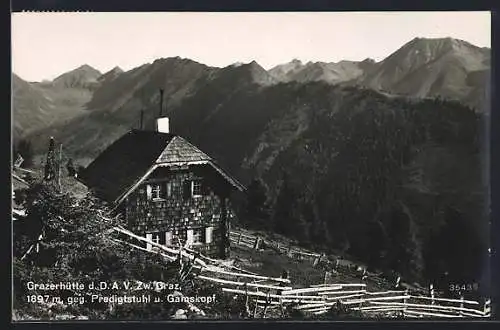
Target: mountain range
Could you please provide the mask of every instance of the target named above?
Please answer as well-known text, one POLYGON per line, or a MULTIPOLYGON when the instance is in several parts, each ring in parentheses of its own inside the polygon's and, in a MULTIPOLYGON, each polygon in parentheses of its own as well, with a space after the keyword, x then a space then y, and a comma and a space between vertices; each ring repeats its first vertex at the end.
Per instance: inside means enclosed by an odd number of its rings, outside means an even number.
POLYGON ((264 181, 268 203, 273 204, 283 195, 284 187, 293 190, 288 221, 299 224, 300 241, 318 242, 345 249, 361 258, 371 255, 370 260, 385 260, 373 253, 384 253, 402 244, 411 254, 415 264, 400 266, 406 274, 433 270, 432 276, 447 269, 461 279, 478 280, 487 222, 481 222, 484 208, 486 180, 483 176, 483 118, 487 110, 490 67, 490 49, 476 47, 467 42, 449 38, 437 39, 415 38, 380 62, 368 58, 362 61, 341 61, 336 63, 292 61, 266 70, 255 61, 218 68, 177 57, 159 59, 128 71, 117 68, 103 74, 87 65, 64 74, 50 82, 29 83, 13 75, 13 112, 14 140, 29 139, 40 156, 46 152, 50 135, 62 144, 66 155, 84 167, 110 144, 132 128, 139 128, 141 109, 144 115, 142 129, 153 129, 160 112, 170 118, 170 131, 186 138, 217 160, 219 164, 247 185, 258 179, 264 181), (390 241, 386 236, 391 230, 404 231, 404 242, 390 241), (456 232, 464 240, 451 250, 440 244, 454 238, 456 232), (164 108, 159 110, 159 88, 164 89, 164 108), (405 224, 404 229, 395 229, 395 220, 405 224), (387 244, 378 247, 372 237, 387 244))
POLYGON ((14 137, 25 136, 31 132, 46 128, 76 117, 85 116, 94 111, 114 112, 121 108, 126 123, 132 112, 137 113, 141 107, 150 107, 156 100, 157 89, 163 87, 171 105, 178 104, 186 96, 198 92, 189 88, 204 81, 208 82, 224 74, 232 85, 247 84, 243 79, 265 86, 286 82, 298 82, 303 83, 316 81, 369 88, 391 95, 407 96, 417 98, 438 97, 460 101, 482 112, 489 102, 485 95, 490 73, 490 49, 477 47, 464 41, 449 38, 437 39, 415 38, 380 62, 368 58, 362 61, 341 61, 336 63, 318 62, 303 63, 296 59, 266 71, 255 61, 245 65, 237 64, 222 68, 209 67, 187 59, 176 58, 160 59, 150 64, 146 64, 126 72, 117 67, 103 74, 89 65, 83 65, 59 76, 52 81, 28 82, 13 74, 13 91, 14 137), (232 81, 231 75, 240 81, 232 81))

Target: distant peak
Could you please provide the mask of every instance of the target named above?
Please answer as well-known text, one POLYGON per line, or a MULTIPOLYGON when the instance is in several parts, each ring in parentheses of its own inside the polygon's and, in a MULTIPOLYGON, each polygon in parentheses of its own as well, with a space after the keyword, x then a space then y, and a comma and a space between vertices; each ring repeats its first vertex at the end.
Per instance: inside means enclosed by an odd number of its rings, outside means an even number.
POLYGON ((95 71, 100 71, 87 64, 84 64, 82 65, 75 70, 95 71))
POLYGON ((245 64, 241 62, 236 62, 234 64, 233 62, 230 66, 234 67, 238 67, 245 64))
POLYGON ((480 48, 464 40, 454 38, 450 37, 432 38, 428 38, 416 37, 406 44, 404 47, 439 47, 448 49, 451 48, 459 49, 463 47, 468 48, 480 48))
POLYGON ((120 67, 116 66, 114 68, 108 71, 99 77, 98 80, 101 81, 107 79, 113 79, 117 77, 119 75, 124 72, 120 67))
POLYGON ((263 69, 263 67, 254 60, 252 60, 252 61, 246 64, 240 65, 241 66, 245 66, 252 69, 257 69, 265 71, 265 69, 263 69))

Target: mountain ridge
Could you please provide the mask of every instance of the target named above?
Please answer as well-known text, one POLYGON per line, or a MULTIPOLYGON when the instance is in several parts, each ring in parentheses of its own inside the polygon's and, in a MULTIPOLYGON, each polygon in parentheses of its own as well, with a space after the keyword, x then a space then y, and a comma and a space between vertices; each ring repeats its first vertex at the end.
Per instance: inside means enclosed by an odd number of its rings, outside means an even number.
MULTIPOLYGON (((481 104, 487 101, 483 98, 475 99, 469 95, 478 87, 468 85, 468 75, 472 72, 490 69, 490 51, 473 45, 465 41, 451 38, 436 38, 432 39, 422 38, 415 38, 383 60, 375 71, 364 76, 360 79, 359 83, 366 87, 414 97, 440 97, 462 101, 477 108, 481 108, 481 104)), ((485 89, 488 80, 476 81, 480 89, 485 89)))
POLYGON ((15 98, 19 102, 14 104, 14 115, 16 136, 23 136, 23 131, 32 132, 50 125, 57 125, 59 119, 68 120, 75 116, 84 116, 97 111, 108 112, 107 118, 124 117, 116 122, 128 125, 139 117, 140 108, 147 110, 158 106, 158 88, 164 86, 166 111, 200 90, 212 91, 217 96, 225 89, 232 90, 232 85, 247 88, 253 84, 263 87, 290 82, 306 83, 316 81, 375 89, 388 95, 398 95, 416 98, 439 97, 460 101, 484 112, 488 101, 485 92, 490 72, 490 49, 478 47, 464 41, 450 38, 414 38, 380 62, 367 58, 363 61, 315 62, 302 62, 296 59, 265 71, 256 61, 234 64, 221 68, 211 67, 186 58, 176 57, 162 58, 126 71, 116 67, 103 74, 90 66, 85 64, 60 75, 51 82, 29 83, 13 73, 16 84, 24 86, 24 96, 15 98), (24 99, 31 99, 32 104, 41 104, 23 108, 23 115, 16 109, 18 104, 22 104, 24 99), (204 88, 216 80, 220 87, 204 88), (49 116, 51 120, 43 120, 42 116, 49 116), (118 110, 121 114, 109 116, 118 110), (30 121, 30 116, 38 119, 30 121))

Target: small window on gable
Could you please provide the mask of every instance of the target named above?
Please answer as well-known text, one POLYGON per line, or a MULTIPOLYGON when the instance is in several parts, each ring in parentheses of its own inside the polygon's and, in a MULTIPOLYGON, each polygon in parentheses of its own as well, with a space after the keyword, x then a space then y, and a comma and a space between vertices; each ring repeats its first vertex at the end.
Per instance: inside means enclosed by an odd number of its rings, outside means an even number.
POLYGON ((154 199, 158 199, 162 198, 161 189, 161 188, 160 184, 152 184, 151 186, 152 194, 152 198, 154 199))
POLYGON ((199 197, 209 194, 206 192, 207 188, 202 179, 191 179, 189 180, 185 180, 183 184, 183 199, 187 199, 195 197, 199 197))
POLYGON ((199 197, 203 195, 202 186, 202 180, 200 179, 195 179, 191 181, 191 193, 192 197, 199 197))
POLYGON ((147 194, 147 198, 150 200, 166 199, 172 196, 172 183, 170 182, 161 182, 163 183, 158 183, 148 184, 146 187, 147 194))

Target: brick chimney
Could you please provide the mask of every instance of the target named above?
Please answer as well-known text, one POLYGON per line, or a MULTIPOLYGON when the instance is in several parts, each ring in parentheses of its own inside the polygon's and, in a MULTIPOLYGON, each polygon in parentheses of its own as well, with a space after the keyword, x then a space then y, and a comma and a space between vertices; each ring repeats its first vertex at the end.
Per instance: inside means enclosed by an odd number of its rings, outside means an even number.
POLYGON ((168 117, 164 117, 162 118, 158 118, 157 120, 156 127, 158 132, 163 133, 170 133, 169 130, 169 119, 168 117))

